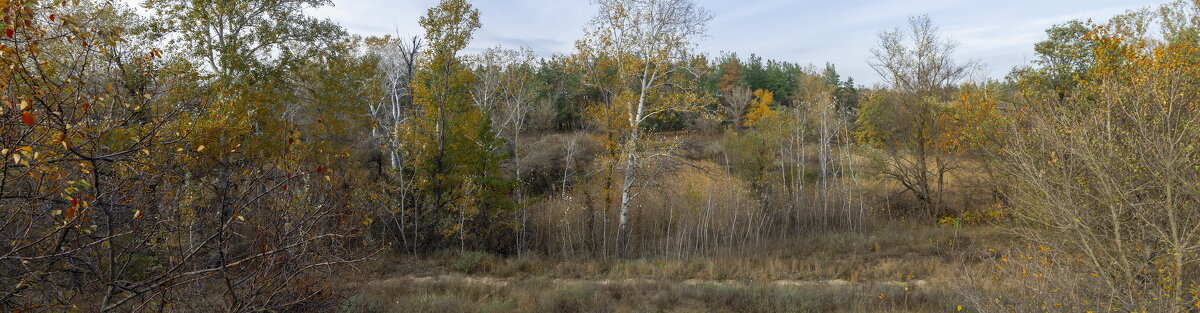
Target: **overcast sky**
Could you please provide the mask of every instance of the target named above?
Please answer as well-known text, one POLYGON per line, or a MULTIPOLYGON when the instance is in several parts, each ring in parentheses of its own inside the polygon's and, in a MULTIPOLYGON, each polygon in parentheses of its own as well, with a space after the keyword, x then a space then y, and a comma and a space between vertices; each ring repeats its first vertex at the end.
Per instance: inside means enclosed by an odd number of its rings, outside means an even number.
MULTIPOLYGON (((1125 10, 1160 4, 1164 0, 1010 0, 1006 1, 954 0, 799 1, 795 0, 695 0, 715 15, 709 26, 709 37, 698 43, 699 50, 706 53, 735 52, 744 57, 754 54, 767 58, 806 64, 834 63, 843 76, 853 76, 859 84, 869 85, 880 80, 865 62, 879 31, 905 25, 908 15, 928 14, 944 33, 960 43, 957 58, 978 60, 985 65, 988 77, 1001 77, 1014 66, 1028 63, 1033 57, 1033 44, 1045 38, 1044 29, 1076 18, 1102 21, 1125 10)), ((511 47, 526 46, 543 56, 559 53, 571 53, 574 41, 582 36, 582 29, 597 9, 587 0, 473 0, 473 4, 480 10, 482 25, 467 52, 473 52, 496 45, 511 47)), ((422 34, 417 21, 437 0, 334 0, 335 6, 316 9, 311 13, 337 21, 353 33, 364 35, 400 34, 405 36, 422 34)))

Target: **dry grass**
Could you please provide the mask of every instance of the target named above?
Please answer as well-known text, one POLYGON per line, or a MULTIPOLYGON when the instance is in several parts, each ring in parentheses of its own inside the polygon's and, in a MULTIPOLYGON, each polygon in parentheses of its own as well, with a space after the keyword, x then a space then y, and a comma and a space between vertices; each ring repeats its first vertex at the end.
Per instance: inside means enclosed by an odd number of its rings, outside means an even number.
POLYGON ((645 280, 598 281, 533 278, 507 281, 474 279, 458 276, 442 276, 429 279, 399 278, 373 282, 362 287, 363 291, 342 304, 340 312, 867 312, 915 312, 950 311, 960 303, 956 295, 945 287, 926 284, 868 284, 830 283, 790 284, 645 280))
POLYGON ((631 259, 562 258, 529 254, 513 257, 502 257, 474 252, 447 251, 430 256, 393 255, 376 267, 378 274, 422 276, 458 273, 510 278, 539 276, 554 278, 622 279, 633 278, 660 279, 741 280, 824 280, 839 279, 853 282, 876 281, 904 281, 916 279, 947 279, 956 274, 948 269, 958 265, 979 263, 986 257, 985 250, 1005 247, 1013 237, 993 227, 910 226, 891 224, 866 233, 843 232, 810 236, 802 241, 772 242, 745 253, 733 249, 711 255, 681 258, 667 257, 631 259))
MULTIPOLYGON (((630 217, 633 237, 631 250, 636 255, 666 255, 687 256, 708 253, 718 247, 745 246, 749 241, 759 238, 775 224, 773 213, 758 207, 746 183, 730 175, 718 165, 707 161, 694 161, 671 158, 657 162, 644 172, 648 174, 663 169, 645 189, 637 189, 639 196, 632 201, 630 217)), ((528 226, 535 244, 542 254, 566 257, 589 256, 607 256, 615 251, 618 213, 614 205, 620 199, 617 190, 620 179, 617 171, 611 190, 605 190, 606 182, 603 173, 598 173, 574 186, 569 192, 551 195, 530 208, 531 221, 528 226)))
POLYGON ((960 295, 964 288, 984 288, 988 286, 961 282, 967 277, 990 275, 988 249, 1005 246, 1012 238, 992 227, 947 227, 888 224, 867 233, 843 232, 811 236, 807 240, 770 243, 750 254, 724 253, 704 257, 620 259, 560 258, 530 254, 504 257, 475 252, 446 251, 428 256, 390 255, 380 259, 368 277, 348 285, 354 295, 343 302, 344 312, 860 312, 868 311, 895 312, 955 311, 960 304, 971 312, 976 306, 960 295))

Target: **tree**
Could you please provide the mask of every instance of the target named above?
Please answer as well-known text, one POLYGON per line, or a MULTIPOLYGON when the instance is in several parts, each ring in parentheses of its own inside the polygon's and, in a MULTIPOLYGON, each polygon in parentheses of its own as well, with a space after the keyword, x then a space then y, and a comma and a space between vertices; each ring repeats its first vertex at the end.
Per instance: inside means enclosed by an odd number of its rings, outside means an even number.
MULTIPOLYGON (((225 311, 269 310, 296 303, 320 293, 318 284, 298 281, 328 275, 322 269, 359 258, 360 252, 343 251, 369 222, 349 211, 355 202, 347 185, 356 177, 344 161, 355 144, 342 138, 360 138, 366 135, 365 102, 374 100, 373 90, 355 86, 372 75, 352 75, 375 65, 361 57, 355 44, 338 25, 303 15, 303 8, 328 3, 321 1, 150 1, 145 4, 158 14, 152 33, 176 46, 189 64, 199 64, 192 88, 173 90, 171 100, 187 104, 189 142, 196 145, 195 156, 180 159, 162 168, 171 170, 163 202, 172 204, 169 212, 178 212, 176 225, 186 230, 184 247, 195 250, 197 264, 227 264, 246 257, 249 261, 206 271, 220 281, 225 311), (350 89, 361 92, 358 96, 347 94, 350 89)), ((368 252, 373 249, 359 246, 355 251, 368 252)))
POLYGON ((721 107, 726 115, 726 119, 729 123, 731 128, 735 130, 739 130, 745 127, 743 119, 754 98, 754 95, 749 87, 741 86, 734 86, 724 91, 724 99, 721 107))
POLYGON ((418 35, 405 39, 389 36, 368 38, 366 42, 371 54, 378 59, 379 69, 383 74, 383 82, 386 96, 377 103, 372 104, 369 108, 375 127, 372 131, 374 137, 384 138, 386 154, 388 153, 390 166, 394 169, 401 169, 401 162, 399 136, 396 132, 400 124, 413 115, 411 81, 416 71, 417 61, 423 47, 423 43, 418 35))
POLYGON ((1022 232, 1026 238, 1071 260, 1055 262, 1081 273, 1090 273, 1073 288, 1077 299, 1087 300, 1079 308, 1129 311, 1189 312, 1200 295, 1194 290, 1200 238, 1200 216, 1195 211, 1200 194, 1196 182, 1200 177, 1200 156, 1195 143, 1200 133, 1200 64, 1196 61, 1200 51, 1193 42, 1147 41, 1111 25, 1094 26, 1085 39, 1095 46, 1095 63, 1062 105, 1059 94, 1036 88, 1044 82, 1030 81, 1023 93, 1027 102, 1005 150, 1006 172, 1011 176, 1013 211, 1031 226, 1022 232))
POLYGON ((731 54, 725 58, 725 63, 719 66, 720 72, 718 84, 717 86, 719 91, 725 92, 736 87, 745 85, 744 78, 741 71, 741 65, 739 60, 735 54, 731 54))
POLYGON ((267 74, 249 75, 303 56, 293 53, 298 43, 317 43, 344 35, 345 31, 329 20, 320 20, 304 14, 304 9, 332 5, 332 0, 278 0, 232 1, 149 0, 143 5, 154 10, 159 18, 157 25, 161 31, 169 31, 180 36, 176 39, 185 49, 205 63, 216 75, 229 79, 255 79, 267 74))
POLYGON ((891 88, 892 92, 879 94, 868 101, 858 119, 860 141, 871 142, 888 153, 880 172, 886 177, 896 181, 917 198, 925 214, 942 208, 942 192, 945 176, 953 167, 950 160, 937 149, 936 142, 943 128, 938 122, 942 104, 949 99, 949 90, 965 77, 973 62, 959 63, 952 58, 957 43, 943 38, 927 16, 910 17, 908 30, 896 29, 879 33, 879 47, 873 49, 869 64, 891 88))
POLYGON ((517 240, 517 249, 523 249, 527 241, 525 229, 528 214, 525 210, 524 178, 522 159, 522 133, 526 130, 530 114, 537 104, 542 87, 537 79, 533 51, 526 48, 518 50, 508 50, 497 47, 488 49, 478 56, 476 74, 479 79, 472 93, 476 105, 490 114, 493 121, 497 121, 497 132, 507 144, 506 152, 511 160, 509 168, 518 184, 518 188, 514 188, 516 205, 520 208, 517 222, 521 227, 517 240))
POLYGON ((985 85, 965 84, 960 87, 957 99, 950 102, 949 106, 938 117, 938 122, 942 129, 936 141, 939 145, 937 150, 956 155, 973 155, 989 157, 996 155, 1006 136, 1010 117, 1005 115, 1000 108, 1000 100, 996 97, 997 92, 985 85))
POLYGON ((1038 58, 1034 62, 1038 67, 1025 67, 1014 69, 1008 78, 1016 82, 1030 83, 1035 81, 1041 83, 1040 87, 1058 93, 1060 101, 1072 94, 1077 82, 1085 78, 1094 62, 1093 51, 1095 47, 1094 42, 1084 39, 1090 31, 1088 25, 1077 20, 1051 27, 1045 31, 1048 38, 1035 44, 1034 50, 1038 58))
POLYGON ((460 249, 465 249, 469 238, 473 246, 485 247, 477 239, 497 240, 486 247, 498 249, 500 240, 518 230, 511 217, 512 205, 506 196, 512 184, 498 171, 502 155, 491 124, 491 117, 481 106, 473 105, 472 89, 477 79, 457 54, 465 47, 480 24, 478 11, 464 0, 443 0, 419 20, 426 31, 427 52, 418 62, 417 71, 412 82, 413 99, 418 115, 404 127, 405 147, 414 166, 416 189, 422 193, 416 216, 425 232, 417 232, 425 249, 444 245, 443 239, 456 238, 460 249))
POLYGON ((731 55, 726 58, 725 63, 719 67, 721 72, 717 87, 722 97, 720 102, 722 111, 724 111, 727 120, 733 129, 740 130, 743 126, 742 117, 744 116, 753 96, 752 91, 743 81, 740 62, 735 55, 731 55))
MULTIPOLYGON (((6 158, 0 172, 0 207, 6 219, 0 228, 4 243, 0 245, 0 278, 7 287, 0 298, 0 306, 18 309, 111 311, 195 310, 219 308, 229 312, 285 310, 305 304, 323 291, 323 268, 355 260, 358 253, 346 250, 363 221, 347 211, 345 189, 337 187, 344 177, 325 168, 337 162, 337 153, 322 153, 322 163, 314 164, 313 145, 296 144, 268 159, 233 157, 249 147, 243 137, 194 133, 220 121, 196 121, 211 104, 209 96, 218 90, 187 56, 155 49, 154 33, 141 33, 145 22, 121 7, 86 2, 70 6, 5 1, 0 9, 19 26, 0 41, 0 58, 12 66, 1 69, 0 152, 6 158), (288 194, 287 184, 297 187, 288 194)), ((336 84, 299 77, 311 90, 302 94, 320 98, 336 84)))
POLYGON ((506 69, 509 79, 505 87, 505 96, 502 102, 500 114, 502 136, 508 143, 511 149, 512 167, 518 185, 516 189, 516 202, 520 210, 519 219, 521 230, 518 234, 517 249, 524 249, 528 244, 528 234, 527 230, 528 218, 527 206, 524 191, 526 187, 523 169, 526 165, 522 164, 523 153, 522 148, 524 144, 522 134, 528 127, 528 121, 540 98, 539 91, 544 88, 536 78, 535 58, 532 51, 528 49, 522 49, 511 58, 513 62, 507 65, 506 69))
POLYGON ((413 103, 412 81, 417 69, 417 60, 422 53, 423 42, 420 36, 403 38, 388 36, 367 38, 365 42, 369 56, 376 60, 378 68, 376 72, 379 76, 376 85, 383 90, 379 99, 368 103, 369 114, 372 120, 371 137, 380 141, 381 152, 387 156, 386 171, 382 156, 378 161, 375 173, 376 177, 384 178, 387 182, 380 184, 372 184, 377 188, 370 188, 371 197, 378 199, 375 204, 388 208, 385 224, 396 228, 388 233, 399 242, 401 249, 412 252, 416 247, 413 241, 419 236, 415 233, 418 229, 417 222, 412 215, 412 207, 414 190, 412 162, 404 146, 406 137, 400 133, 418 113, 413 103), (388 196, 379 196, 380 193, 388 196))
POLYGON ((847 118, 847 122, 852 122, 854 113, 858 108, 859 94, 856 86, 854 86, 853 78, 848 78, 843 81, 837 72, 835 66, 828 62, 822 74, 825 78, 826 85, 833 89, 832 96, 834 99, 837 113, 847 118))
MULTIPOLYGON (((171 125, 178 112, 158 96, 173 83, 163 72, 167 62, 158 58, 159 49, 118 43, 124 29, 117 25, 134 22, 133 15, 116 7, 86 3, 77 7, 43 6, 20 2, 0 3, 0 10, 13 26, 6 26, 6 36, 0 39, 0 60, 7 65, 0 70, 0 156, 0 209, 5 217, 0 227, 0 279, 5 287, 0 293, 0 307, 16 310, 38 309, 67 310, 69 305, 79 305, 99 311, 125 310, 149 298, 145 295, 169 289, 163 280, 184 276, 183 271, 153 270, 141 266, 165 264, 164 260, 153 259, 145 265, 130 262, 127 256, 143 258, 168 249, 151 245, 145 237, 160 230, 155 224, 163 220, 155 209, 153 191, 142 187, 165 174, 145 165, 156 161, 166 149, 182 146, 171 125), (125 272, 118 268, 139 267, 125 272)), ((191 265, 186 260, 172 266, 191 265)))
POLYGON ((690 108, 707 100, 694 91, 696 83, 690 78, 696 65, 690 55, 693 41, 704 35, 705 25, 712 18, 708 11, 687 0, 596 0, 600 12, 590 23, 584 39, 576 43, 580 62, 593 64, 587 67, 588 83, 604 90, 606 111, 618 118, 602 126, 620 132, 619 145, 622 176, 619 193, 618 247, 623 251, 628 248, 630 202, 637 193, 636 185, 644 177, 639 177, 639 168, 644 165, 650 147, 645 146, 643 127, 648 120, 658 115, 690 108))
MULTIPOLYGON (((799 89, 804 96, 799 100, 794 114, 798 123, 795 127, 804 129, 798 133, 810 134, 808 138, 802 137, 798 139, 812 141, 819 172, 818 179, 813 183, 812 210, 820 207, 819 227, 826 232, 837 226, 853 227, 858 225, 864 214, 861 203, 855 211, 854 200, 855 186, 853 160, 850 147, 849 124, 839 106, 837 95, 838 85, 835 78, 836 74, 830 65, 827 69, 824 79, 816 75, 806 75, 800 79, 799 89)), ((804 163, 793 166, 804 168, 804 163)))
POLYGON ((577 130, 583 127, 583 103, 599 98, 595 90, 584 85, 581 80, 581 72, 572 64, 573 60, 569 56, 555 55, 549 58, 540 59, 536 73, 538 84, 543 88, 538 96, 548 101, 553 110, 553 120, 546 124, 555 130, 577 130))
POLYGON ((953 59, 953 53, 957 46, 956 42, 942 38, 937 29, 927 15, 910 17, 908 29, 902 30, 898 28, 880 33, 878 47, 872 49, 869 64, 893 89, 921 97, 936 96, 944 93, 944 89, 955 86, 957 82, 965 78, 974 62, 960 63, 953 59))
POLYGON ((791 101, 798 96, 797 92, 798 80, 802 75, 807 75, 799 65, 785 61, 769 60, 764 61, 761 56, 751 55, 741 69, 745 84, 753 90, 764 89, 772 92, 779 100, 779 106, 790 107, 795 104, 791 101))
POLYGON ((749 108, 745 115, 743 125, 745 127, 752 127, 758 123, 761 120, 773 117, 775 115, 775 111, 771 107, 774 96, 770 91, 759 89, 754 92, 754 100, 750 103, 749 108))

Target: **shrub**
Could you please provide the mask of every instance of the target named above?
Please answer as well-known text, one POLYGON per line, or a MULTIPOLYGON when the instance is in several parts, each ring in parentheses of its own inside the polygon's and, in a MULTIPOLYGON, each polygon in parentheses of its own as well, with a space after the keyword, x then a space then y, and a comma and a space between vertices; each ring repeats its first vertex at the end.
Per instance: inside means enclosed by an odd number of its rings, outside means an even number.
POLYGON ((451 268, 458 271, 466 273, 472 273, 486 270, 492 266, 492 256, 486 252, 474 251, 463 251, 458 256, 456 260, 451 264, 451 268))

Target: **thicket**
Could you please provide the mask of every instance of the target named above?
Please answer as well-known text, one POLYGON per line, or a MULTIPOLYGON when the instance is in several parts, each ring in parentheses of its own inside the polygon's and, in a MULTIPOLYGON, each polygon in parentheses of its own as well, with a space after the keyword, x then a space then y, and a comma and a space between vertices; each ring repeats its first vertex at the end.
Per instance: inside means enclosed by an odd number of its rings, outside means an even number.
MULTIPOLYGON (((1070 22, 1047 29, 1048 39, 1034 46, 1040 59, 1000 80, 971 81, 974 62, 956 57, 954 44, 925 16, 913 17, 905 27, 882 32, 869 62, 885 82, 868 88, 842 78, 832 64, 818 67, 726 53, 711 60, 693 50, 713 15, 688 0, 603 0, 573 53, 540 59, 527 49, 490 48, 479 54, 463 54, 480 24, 479 12, 464 0, 443 0, 422 18, 423 36, 362 38, 302 12, 329 1, 146 1, 151 17, 110 2, 0 0, 4 31, 0 46, 0 286, 0 308, 17 311, 269 311, 330 309, 337 302, 329 279, 353 263, 387 254, 429 255, 450 249, 464 252, 455 266, 471 272, 493 254, 602 260, 728 256, 832 233, 863 233, 897 221, 958 227, 991 223, 1019 234, 1025 241, 1005 251, 986 252, 1005 293, 966 293, 975 308, 1063 307, 1111 311, 1187 311, 1196 305, 1200 218, 1196 211, 1200 154, 1197 150, 1200 8, 1185 1, 1122 14, 1105 23, 1070 22)), ((658 285, 686 299, 693 292, 739 295, 750 291, 713 288, 687 292, 658 285)), ((779 293, 762 310, 783 307, 798 297, 779 293)))

